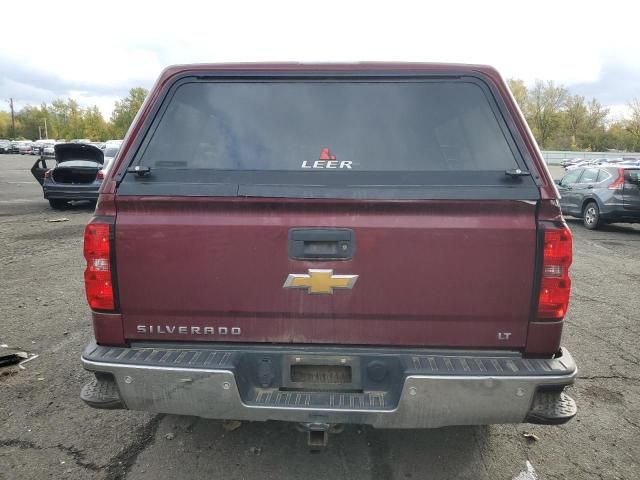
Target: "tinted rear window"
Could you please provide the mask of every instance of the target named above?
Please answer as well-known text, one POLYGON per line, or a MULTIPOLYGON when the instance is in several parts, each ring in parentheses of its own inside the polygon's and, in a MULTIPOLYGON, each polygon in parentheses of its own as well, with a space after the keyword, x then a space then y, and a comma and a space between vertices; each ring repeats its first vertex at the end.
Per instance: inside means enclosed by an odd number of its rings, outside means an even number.
POLYGON ((640 185, 640 169, 636 170, 637 169, 626 169, 624 173, 625 183, 637 185, 640 185))
POLYGON ((244 171, 306 171, 311 175, 316 171, 329 169, 358 172, 421 171, 503 171, 518 166, 514 154, 485 92, 477 84, 458 81, 442 82, 413 82, 261 82, 229 83, 211 82, 187 83, 178 87, 139 157, 139 163, 153 168, 206 169, 244 171))

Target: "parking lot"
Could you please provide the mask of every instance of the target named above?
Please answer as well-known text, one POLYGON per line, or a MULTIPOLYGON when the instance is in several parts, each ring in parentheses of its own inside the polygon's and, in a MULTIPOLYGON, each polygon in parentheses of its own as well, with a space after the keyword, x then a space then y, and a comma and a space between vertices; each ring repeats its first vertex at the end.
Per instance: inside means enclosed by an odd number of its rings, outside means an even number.
POLYGON ((343 433, 332 436, 326 452, 309 454, 304 435, 290 425, 270 422, 246 424, 228 432, 219 421, 135 412, 99 411, 88 408, 79 399, 80 388, 91 376, 82 370, 78 357, 93 333, 83 290, 82 230, 92 211, 87 205, 76 205, 65 211, 52 211, 29 171, 35 156, 1 155, 0 166, 0 343, 40 355, 16 373, 0 377, 0 479, 62 478, 149 479, 167 478, 284 479, 513 479, 636 479, 640 477, 640 350, 638 346, 640 338, 640 226, 610 225, 599 231, 587 231, 578 220, 569 220, 574 236, 573 291, 563 342, 572 353, 580 369, 579 379, 571 392, 579 406, 578 418, 563 426, 510 425, 448 428, 433 430, 379 430, 348 425, 343 433))

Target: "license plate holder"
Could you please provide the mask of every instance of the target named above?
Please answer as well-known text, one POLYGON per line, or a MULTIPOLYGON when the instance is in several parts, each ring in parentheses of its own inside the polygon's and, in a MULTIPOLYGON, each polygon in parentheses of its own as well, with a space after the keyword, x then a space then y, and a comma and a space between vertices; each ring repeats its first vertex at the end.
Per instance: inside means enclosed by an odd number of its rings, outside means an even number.
POLYGON ((287 389, 303 390, 307 389, 318 390, 361 390, 359 358, 347 357, 293 355, 285 357, 283 369, 283 387, 287 389))

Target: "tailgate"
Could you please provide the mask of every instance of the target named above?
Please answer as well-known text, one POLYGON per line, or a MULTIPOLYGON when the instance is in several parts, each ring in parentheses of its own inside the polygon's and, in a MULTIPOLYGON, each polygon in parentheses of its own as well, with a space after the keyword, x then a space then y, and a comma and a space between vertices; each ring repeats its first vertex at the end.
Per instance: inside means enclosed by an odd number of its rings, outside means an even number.
POLYGON ((476 77, 338 78, 222 78, 202 76, 177 80, 170 88, 141 141, 124 156, 129 172, 119 171, 115 233, 119 300, 126 339, 488 347, 523 347, 532 306, 536 240, 536 204, 540 194, 489 85, 476 77))
POLYGON ((409 204, 377 203, 364 206, 325 202, 277 203, 246 199, 232 202, 208 199, 163 200, 119 197, 116 233, 118 283, 126 338, 135 339, 362 344, 487 347, 524 345, 531 306, 534 273, 535 231, 535 205, 517 201, 495 202, 429 201, 409 204), (290 228, 352 229, 353 259, 336 261, 290 259, 290 228), (308 274, 309 269, 331 269, 335 275, 359 275, 352 289, 334 289, 333 294, 312 294, 305 288, 283 288, 289 274, 308 274))

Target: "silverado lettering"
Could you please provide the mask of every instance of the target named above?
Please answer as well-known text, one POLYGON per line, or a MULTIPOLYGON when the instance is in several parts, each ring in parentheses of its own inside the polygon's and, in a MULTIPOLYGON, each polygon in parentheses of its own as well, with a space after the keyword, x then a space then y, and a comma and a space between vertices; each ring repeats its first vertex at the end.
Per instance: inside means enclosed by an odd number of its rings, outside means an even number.
POLYGON ((177 333, 183 335, 216 335, 214 334, 223 335, 241 335, 241 329, 237 327, 227 328, 229 327, 193 326, 157 325, 137 325, 136 328, 137 333, 144 334, 151 334, 155 333, 160 334, 172 334, 177 333))
POLYGON ((559 195, 526 124, 502 77, 490 66, 392 63, 388 64, 181 65, 165 69, 140 110, 101 185, 95 215, 84 228, 85 292, 92 312, 95 341, 85 349, 81 362, 97 377, 81 391, 81 399, 95 408, 123 408, 224 419, 295 422, 308 431, 311 444, 326 444, 326 435, 336 424, 361 423, 380 428, 417 428, 526 422, 561 425, 576 415, 576 404, 563 390, 574 382, 578 370, 569 352, 560 343, 571 288, 572 237, 558 206, 559 195))

